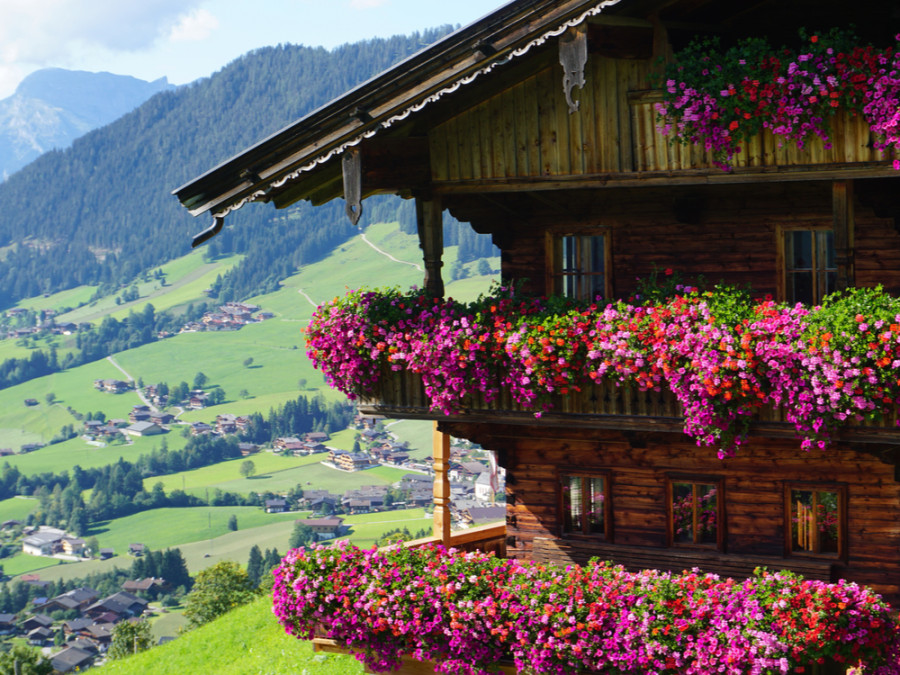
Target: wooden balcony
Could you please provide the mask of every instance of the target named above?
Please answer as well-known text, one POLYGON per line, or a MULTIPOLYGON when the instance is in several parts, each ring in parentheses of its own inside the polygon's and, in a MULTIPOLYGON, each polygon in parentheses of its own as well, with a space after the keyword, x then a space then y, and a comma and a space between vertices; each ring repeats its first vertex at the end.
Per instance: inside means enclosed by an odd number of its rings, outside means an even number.
MULTIPOLYGON (((470 397, 459 412, 449 416, 430 408, 420 376, 412 372, 383 369, 377 392, 359 399, 359 411, 399 419, 421 419, 538 426, 558 426, 636 431, 682 432, 684 420, 681 407, 675 396, 665 388, 660 391, 641 391, 638 387, 628 384, 619 386, 606 380, 584 387, 582 391, 552 397, 550 409, 535 415, 540 409, 528 408, 516 402, 509 391, 504 390, 490 403, 480 394, 470 397)), ((879 420, 857 423, 842 430, 839 438, 858 442, 894 444, 900 442, 897 411, 879 420)), ((785 420, 784 410, 765 405, 754 414, 751 434, 776 438, 796 438, 795 426, 785 420)))
MULTIPOLYGON (((464 552, 481 551, 488 553, 492 553, 496 556, 502 558, 506 557, 506 523, 493 523, 453 532, 448 546, 464 552)), ((437 536, 432 536, 411 541, 404 544, 406 548, 417 548, 431 544, 441 544, 441 538, 437 536)))
MULTIPOLYGON (((735 173, 780 172, 801 172, 856 165, 861 170, 868 168, 877 172, 888 172, 892 169, 884 163, 890 159, 884 152, 874 149, 873 143, 875 139, 863 117, 841 110, 831 119, 830 149, 818 138, 809 139, 802 150, 795 143, 776 136, 768 130, 741 144, 741 151, 733 157, 732 164, 735 173)), ((716 170, 711 153, 698 146, 673 142, 658 132, 655 105, 663 101, 663 92, 659 90, 629 92, 628 97, 630 110, 633 148, 634 170, 638 172, 695 172, 701 170, 716 170)))

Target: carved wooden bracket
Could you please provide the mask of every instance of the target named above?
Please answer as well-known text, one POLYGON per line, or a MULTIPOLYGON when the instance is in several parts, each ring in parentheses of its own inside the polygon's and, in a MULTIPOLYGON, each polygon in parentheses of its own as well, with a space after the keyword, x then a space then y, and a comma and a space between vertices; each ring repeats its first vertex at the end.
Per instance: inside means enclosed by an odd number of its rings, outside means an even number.
POLYGON ((564 70, 563 87, 570 114, 576 112, 579 108, 579 102, 572 99, 572 92, 574 87, 583 88, 585 84, 584 70, 588 57, 587 22, 583 22, 577 26, 571 27, 559 37, 559 58, 564 70))
POLYGON ((357 226, 362 214, 362 168, 361 153, 359 147, 351 147, 344 151, 342 162, 344 197, 346 202, 345 209, 347 215, 353 225, 357 226))

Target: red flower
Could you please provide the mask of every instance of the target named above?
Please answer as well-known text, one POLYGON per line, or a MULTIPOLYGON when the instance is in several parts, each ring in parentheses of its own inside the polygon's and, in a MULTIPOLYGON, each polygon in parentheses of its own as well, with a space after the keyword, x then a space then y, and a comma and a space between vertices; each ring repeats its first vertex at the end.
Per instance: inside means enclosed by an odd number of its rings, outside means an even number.
POLYGON ((667 276, 671 276, 673 274, 673 270, 670 268, 668 268, 664 270, 664 274, 667 276))

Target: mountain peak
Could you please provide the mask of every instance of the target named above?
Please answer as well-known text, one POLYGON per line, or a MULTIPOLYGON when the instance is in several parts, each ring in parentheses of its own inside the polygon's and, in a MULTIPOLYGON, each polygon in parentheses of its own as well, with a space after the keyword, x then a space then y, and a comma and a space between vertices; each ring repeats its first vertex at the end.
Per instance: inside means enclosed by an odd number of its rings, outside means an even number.
POLYGON ((134 77, 103 72, 97 73, 56 68, 47 68, 30 73, 19 85, 14 95, 0 102, 0 176, 5 177, 28 163, 47 150, 66 147, 76 138, 93 129, 106 125, 132 110, 160 91, 173 88, 165 76, 149 83, 134 77))

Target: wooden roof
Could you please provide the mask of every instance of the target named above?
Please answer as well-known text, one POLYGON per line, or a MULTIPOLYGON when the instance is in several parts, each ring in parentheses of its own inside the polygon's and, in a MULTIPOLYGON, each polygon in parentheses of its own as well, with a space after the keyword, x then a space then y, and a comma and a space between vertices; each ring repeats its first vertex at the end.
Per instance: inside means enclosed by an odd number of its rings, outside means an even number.
MULTIPOLYGON (((397 140, 390 151, 404 153, 403 159, 422 153, 421 129, 412 135, 413 122, 442 106, 432 105, 492 73, 511 72, 503 67, 585 21, 649 27, 658 21, 665 25, 675 47, 696 35, 713 32, 737 37, 763 33, 786 41, 800 26, 812 22, 824 27, 854 23, 865 38, 889 43, 898 24, 894 0, 871 0, 862 17, 857 5, 842 0, 669 0, 514 0, 401 62, 172 192, 193 215, 212 213, 217 224, 207 232, 217 232, 225 215, 251 201, 272 201, 279 209, 303 198, 319 204, 341 194, 339 157, 345 150, 375 137, 397 140)), ((402 166, 415 163, 390 160, 384 164, 402 166)))

